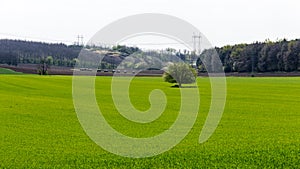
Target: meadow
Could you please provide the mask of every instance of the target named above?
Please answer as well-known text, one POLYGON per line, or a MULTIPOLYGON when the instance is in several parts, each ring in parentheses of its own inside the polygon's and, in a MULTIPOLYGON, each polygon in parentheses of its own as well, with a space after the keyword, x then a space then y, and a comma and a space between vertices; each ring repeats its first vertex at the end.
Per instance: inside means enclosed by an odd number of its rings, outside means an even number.
MULTIPOLYGON (((247 78, 227 77, 227 98, 225 110, 218 128, 209 140, 202 144, 198 144, 198 138, 205 120, 210 104, 210 84, 208 78, 199 77, 197 81, 199 88, 201 100, 200 110, 194 127, 181 143, 169 151, 157 156, 139 159, 121 157, 107 152, 94 143, 84 132, 77 118, 72 101, 72 76, 6 75, 0 75, 0 168, 225 168, 300 168, 300 77, 247 78)), ((124 134, 135 137, 150 137, 162 132, 168 128, 176 118, 180 105, 180 94, 178 88, 171 88, 171 84, 164 82, 161 77, 138 77, 134 79, 130 87, 131 101, 137 109, 144 110, 149 109, 148 95, 152 89, 161 89, 166 93, 168 101, 167 109, 160 118, 149 124, 144 125, 131 122, 120 116, 114 106, 110 93, 110 87, 111 77, 96 77, 96 97, 101 110, 112 127, 124 134)))
POLYGON ((16 72, 10 69, 2 68, 0 68, 0 74, 22 74, 20 72, 16 72))

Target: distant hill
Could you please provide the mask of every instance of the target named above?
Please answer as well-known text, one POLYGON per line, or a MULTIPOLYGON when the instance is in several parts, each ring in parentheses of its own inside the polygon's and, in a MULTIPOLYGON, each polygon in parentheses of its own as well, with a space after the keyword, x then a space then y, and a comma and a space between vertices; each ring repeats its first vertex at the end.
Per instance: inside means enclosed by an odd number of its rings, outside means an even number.
MULTIPOLYGON (((0 64, 16 65, 20 64, 24 65, 25 64, 40 64, 42 59, 51 56, 53 60, 51 65, 57 66, 72 67, 76 64, 76 59, 84 46, 72 45, 68 45, 60 43, 61 44, 56 44, 37 42, 17 40, 12 40, 4 39, 0 41, 0 64)), ((111 48, 95 47, 87 46, 84 48, 89 49, 96 54, 100 51, 100 52, 105 53, 105 57, 103 60, 104 67, 108 68, 112 64, 117 64, 121 62, 125 57, 139 50, 138 48, 134 47, 118 46, 111 48)))
POLYGON ((43 57, 52 56, 54 60, 54 64, 60 66, 72 66, 72 60, 77 57, 82 47, 78 46, 70 45, 70 46, 63 44, 52 44, 48 43, 36 42, 16 40, 9 40, 5 39, 0 41, 0 64, 7 64, 11 65, 24 64, 36 64, 40 63, 40 58, 43 57))

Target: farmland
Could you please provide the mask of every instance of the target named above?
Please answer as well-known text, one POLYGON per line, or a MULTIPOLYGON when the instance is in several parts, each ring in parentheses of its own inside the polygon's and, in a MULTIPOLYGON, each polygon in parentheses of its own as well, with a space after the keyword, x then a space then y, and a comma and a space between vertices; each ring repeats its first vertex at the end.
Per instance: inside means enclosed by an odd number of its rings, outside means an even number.
MULTIPOLYGON (((157 156, 143 159, 134 159, 117 156, 105 151, 90 140, 81 127, 74 110, 72 98, 72 76, 6 75, 0 75, 0 168, 104 168, 194 168, 205 167, 218 168, 222 167, 233 168, 287 168, 300 168, 300 161, 300 77, 241 78, 227 77, 227 98, 225 110, 221 121, 216 131, 208 141, 202 144, 198 144, 198 138, 206 117, 210 102, 210 84, 208 78, 198 78, 198 82, 201 99, 201 105, 197 120, 192 130, 182 142, 169 151, 157 156)), ((161 89, 166 93, 168 101, 167 109, 162 116, 154 122, 145 125, 133 123, 121 117, 115 108, 110 93, 110 87, 111 77, 96 77, 96 97, 101 110, 111 126, 120 132, 133 137, 150 137, 162 132, 168 128, 176 118, 180 105, 180 94, 178 88, 170 88, 171 84, 166 83, 159 77, 138 77, 134 79, 130 87, 131 101, 137 109, 146 110, 150 105, 147 98, 152 89, 161 89)))

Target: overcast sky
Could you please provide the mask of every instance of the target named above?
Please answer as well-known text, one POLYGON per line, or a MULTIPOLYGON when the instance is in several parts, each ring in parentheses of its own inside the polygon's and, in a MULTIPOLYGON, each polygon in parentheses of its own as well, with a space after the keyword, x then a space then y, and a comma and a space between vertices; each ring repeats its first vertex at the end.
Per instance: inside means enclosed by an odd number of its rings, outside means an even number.
POLYGON ((71 43, 75 41, 78 34, 84 35, 84 41, 88 41, 96 32, 104 26, 116 20, 126 16, 142 13, 160 13, 172 15, 185 20, 197 27, 209 40, 214 46, 222 46, 227 44, 246 43, 250 43, 256 41, 263 41, 268 38, 272 40, 285 38, 290 39, 300 38, 300 1, 296 0, 193 0, 81 0, 77 1, 73 0, 1 0, 0 11, 0 19, 1 23, 0 32, 0 38, 8 38, 49 41, 58 40, 67 43, 71 43))

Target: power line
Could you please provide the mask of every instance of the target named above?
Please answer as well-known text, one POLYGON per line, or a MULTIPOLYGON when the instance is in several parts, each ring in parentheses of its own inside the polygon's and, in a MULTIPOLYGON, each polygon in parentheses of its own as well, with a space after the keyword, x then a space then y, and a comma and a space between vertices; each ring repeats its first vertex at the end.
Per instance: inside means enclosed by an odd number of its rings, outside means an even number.
MULTIPOLYGON (((181 42, 175 42, 171 43, 172 42, 168 43, 128 43, 128 45, 147 45, 151 46, 154 45, 152 46, 157 45, 170 45, 183 44, 183 45, 187 44, 187 43, 181 42)), ((192 44, 192 42, 189 42, 188 44, 192 44)))
MULTIPOLYGON (((124 45, 129 46, 149 46, 164 45, 183 45, 192 44, 193 42, 191 41, 187 43, 181 42, 174 42, 158 43, 124 43, 124 45)), ((119 45, 117 44, 108 43, 102 42, 89 42, 90 45, 95 45, 97 44, 103 46, 110 46, 119 45)))
MULTIPOLYGON (((76 41, 65 40, 48 38, 40 37, 26 36, 22 36, 15 34, 5 33, 1 33, 0 31, 0 35, 15 37, 19 39, 28 40, 28 39, 35 40, 43 42, 51 41, 53 42, 64 43, 80 45, 84 46, 84 36, 82 35, 77 35, 76 40, 76 41)), ((188 43, 182 42, 174 42, 156 43, 127 43, 124 45, 131 46, 151 46, 170 45, 191 45, 195 43, 194 39, 193 41, 187 42, 188 43)), ((97 44, 101 46, 113 46, 118 44, 114 44, 102 42, 90 42, 90 45, 94 45, 97 44)), ((194 44, 194 48, 195 50, 195 46, 194 44)), ((199 44, 200 46, 200 41, 199 44)))
POLYGON ((1 33, 0 31, 0 35, 8 36, 13 37, 17 37, 15 38, 26 40, 31 39, 44 42, 45 41, 49 41, 61 43, 73 43, 73 41, 66 40, 56 39, 55 39, 40 37, 24 36, 14 34, 6 33, 1 33))

